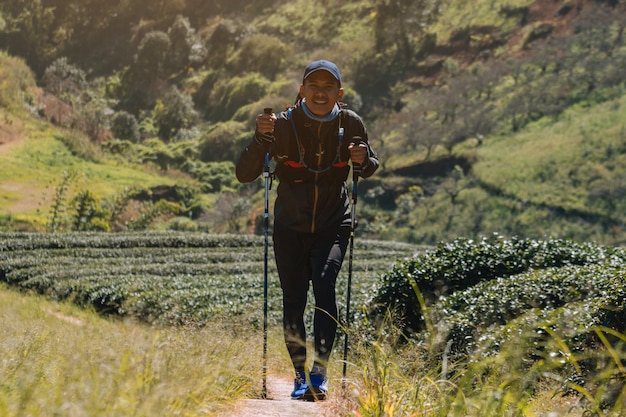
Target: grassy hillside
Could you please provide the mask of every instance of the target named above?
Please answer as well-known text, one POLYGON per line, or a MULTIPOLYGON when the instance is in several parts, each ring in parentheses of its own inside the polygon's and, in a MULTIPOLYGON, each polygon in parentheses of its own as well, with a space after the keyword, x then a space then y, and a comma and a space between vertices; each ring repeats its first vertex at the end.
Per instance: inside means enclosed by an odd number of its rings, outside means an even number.
POLYGON ((55 199, 55 191, 62 183, 66 174, 75 173, 66 194, 72 196, 82 189, 88 189, 102 198, 111 198, 126 188, 140 184, 149 187, 159 185, 170 185, 176 182, 176 178, 160 175, 156 170, 111 159, 102 154, 95 160, 87 160, 80 156, 72 154, 62 139, 63 135, 72 135, 72 132, 60 131, 36 121, 30 121, 33 125, 27 126, 22 132, 16 132, 17 137, 9 145, 3 145, 10 148, 6 151, 0 151, 0 163, 3 168, 0 174, 0 198, 3 202, 2 212, 8 220, 19 222, 31 222, 40 227, 45 225, 55 199))
MULTIPOLYGON (((613 244, 622 244, 624 189, 622 132, 624 83, 620 70, 626 62, 623 29, 626 25, 626 10, 617 2, 534 0, 402 2, 326 1, 321 5, 299 0, 276 8, 263 1, 253 9, 238 2, 204 4, 194 1, 158 6, 123 2, 95 3, 78 15, 65 4, 47 10, 57 18, 49 23, 28 21, 17 1, 6 2, 0 9, 5 22, 0 28, 0 44, 26 61, 3 54, 0 123, 1 142, 46 143, 43 155, 12 154, 21 148, 5 145, 0 155, 11 169, 4 172, 0 211, 7 216, 2 229, 45 230, 51 207, 70 207, 76 196, 89 197, 96 214, 89 219, 75 211, 69 214, 63 228, 123 230, 128 227, 189 229, 215 232, 260 233, 263 188, 260 182, 244 186, 236 183, 233 173, 238 154, 252 134, 254 117, 264 106, 279 109, 293 101, 305 63, 323 56, 341 64, 347 103, 364 117, 383 165, 376 176, 362 182, 358 236, 430 244, 462 236, 477 237, 497 232, 508 236, 563 237, 613 244), (161 185, 170 195, 160 207, 158 195, 121 195, 126 187, 145 187, 152 193, 161 185), (54 192, 65 180, 63 172, 74 167, 73 188, 55 200, 54 192), (110 220, 116 202, 125 198, 127 211, 122 222, 110 220), (92 20, 99 22, 90 33, 84 25, 92 20), (118 130, 117 115, 129 124, 118 130), (68 151, 52 148, 63 143, 68 151)), ((52 6, 44 1, 37 10, 52 6)))
POLYGON ((480 160, 474 167, 477 178, 492 190, 494 194, 508 197, 510 203, 509 208, 519 214, 520 226, 534 235, 542 233, 570 234, 580 236, 586 234, 589 240, 595 240, 606 244, 613 243, 623 244, 625 237, 622 231, 624 204, 622 197, 624 187, 626 151, 624 143, 626 112, 626 96, 594 107, 582 106, 568 110, 558 122, 538 123, 529 127, 526 132, 507 138, 500 138, 477 152, 480 160))
POLYGON ((493 136, 480 146, 459 150, 455 155, 472 158, 471 169, 467 174, 459 171, 449 179, 439 179, 442 186, 430 199, 423 198, 430 180, 419 172, 413 193, 407 192, 402 197, 406 206, 401 212, 403 217, 388 220, 389 224, 401 227, 397 232, 415 236, 411 240, 452 239, 456 236, 473 236, 477 233, 502 233, 509 236, 523 236, 539 238, 550 236, 612 244, 624 244, 624 187, 626 150, 624 143, 626 98, 622 97, 594 106, 577 106, 569 109, 558 120, 542 119, 516 134, 493 136))
MULTIPOLYGON (((74 209, 72 199, 82 192, 88 191, 94 195, 98 206, 114 206, 117 198, 132 189, 142 189, 149 190, 159 186, 172 187, 179 185, 194 187, 197 182, 188 176, 171 172, 166 174, 153 164, 143 164, 112 156, 78 130, 56 126, 37 117, 42 105, 43 91, 36 87, 33 74, 23 61, 0 53, 0 78, 3 82, 0 87, 0 103, 6 103, 0 109, 0 165, 0 223, 3 230, 46 230, 56 212, 58 222, 69 222, 74 213, 67 213, 74 209)), ((128 216, 137 216, 136 212, 128 216)))

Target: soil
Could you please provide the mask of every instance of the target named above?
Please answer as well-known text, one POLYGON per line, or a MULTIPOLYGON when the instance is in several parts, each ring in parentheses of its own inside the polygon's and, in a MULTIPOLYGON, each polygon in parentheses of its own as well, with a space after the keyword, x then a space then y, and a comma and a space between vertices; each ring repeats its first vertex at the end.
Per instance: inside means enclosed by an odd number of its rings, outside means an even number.
POLYGON ((226 412, 219 414, 219 417, 330 417, 335 415, 332 410, 333 400, 331 399, 321 402, 310 402, 291 399, 290 395, 293 388, 293 381, 281 376, 272 375, 268 375, 267 381, 268 399, 244 399, 236 402, 234 406, 226 412))
POLYGON ((0 154, 8 152, 10 147, 20 142, 23 138, 23 122, 18 118, 16 118, 0 108, 0 154))

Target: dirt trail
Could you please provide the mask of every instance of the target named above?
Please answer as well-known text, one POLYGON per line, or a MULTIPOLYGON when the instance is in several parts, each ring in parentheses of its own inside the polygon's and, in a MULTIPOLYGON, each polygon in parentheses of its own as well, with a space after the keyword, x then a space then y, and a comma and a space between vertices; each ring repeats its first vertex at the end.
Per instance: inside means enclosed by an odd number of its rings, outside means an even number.
POLYGON ((9 148, 22 141, 24 134, 24 123, 18 118, 16 118, 5 111, 4 109, 0 108, 0 154, 8 152, 9 148))
POLYGON ((332 412, 330 405, 330 400, 323 402, 308 402, 290 399, 290 395, 293 388, 293 381, 280 376, 272 375, 268 375, 267 383, 268 393, 268 399, 246 399, 238 401, 233 408, 224 413, 220 414, 219 417, 330 417, 332 412))

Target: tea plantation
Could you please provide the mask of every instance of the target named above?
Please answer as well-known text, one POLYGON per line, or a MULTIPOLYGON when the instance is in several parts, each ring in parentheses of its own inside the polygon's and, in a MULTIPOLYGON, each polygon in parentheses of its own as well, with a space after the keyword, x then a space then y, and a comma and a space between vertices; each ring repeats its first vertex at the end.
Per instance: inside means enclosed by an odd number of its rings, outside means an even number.
MULTIPOLYGON (((567 335, 581 350, 590 343, 589 334, 600 325, 619 333, 626 331, 626 250, 564 240, 505 239, 495 235, 479 241, 458 239, 429 250, 408 244, 355 239, 353 263, 352 309, 355 321, 371 329, 371 324, 389 323, 384 318, 393 315, 394 325, 408 339, 433 334, 454 353, 463 355, 496 349, 513 334, 532 334, 531 338, 537 339, 537 329, 548 329, 567 335)), ((230 325, 261 326, 263 306, 263 279, 264 241, 262 237, 246 235, 218 235, 176 232, 118 234, 92 233, 47 234, 13 233, 0 234, 0 280, 15 288, 42 294, 57 300, 69 300, 83 307, 93 308, 105 315, 129 316, 148 323, 164 325, 201 325, 209 320, 219 320, 230 325)), ((280 288, 270 247, 269 254, 269 318, 272 325, 280 322, 281 302, 280 288)), ((347 257, 338 283, 338 303, 344 316, 348 267, 347 257)))
MULTIPOLYGON (((95 309, 103 314, 133 317, 152 324, 171 325, 201 325, 208 320, 220 320, 232 325, 247 325, 263 326, 264 237, 245 235, 219 235, 172 232, 119 234, 89 233, 50 234, 10 233, 0 234, 0 279, 13 287, 42 294, 57 300, 70 300, 78 305, 95 309)), ((373 287, 383 273, 389 271, 396 260, 412 256, 419 249, 415 246, 401 243, 365 241, 357 238, 354 242, 352 292, 352 310, 358 312, 365 300, 372 295, 373 287)), ((281 294, 271 246, 269 252, 269 323, 278 324, 281 319, 281 294)), ((337 286, 340 311, 344 311, 348 264, 347 256, 337 286)))
POLYGON ((626 358, 626 253, 624 249, 557 239, 540 241, 529 239, 506 239, 495 235, 478 241, 462 239, 440 244, 436 248, 394 265, 393 269, 384 275, 376 295, 368 302, 370 319, 377 323, 393 322, 401 331, 402 339, 430 341, 432 351, 437 358, 446 357, 465 363, 487 363, 485 359, 506 352, 508 372, 512 371, 513 363, 527 372, 532 368, 540 376, 560 374, 560 378, 578 381, 562 384, 580 390, 585 380, 592 378, 601 384, 626 377, 622 363, 626 358))

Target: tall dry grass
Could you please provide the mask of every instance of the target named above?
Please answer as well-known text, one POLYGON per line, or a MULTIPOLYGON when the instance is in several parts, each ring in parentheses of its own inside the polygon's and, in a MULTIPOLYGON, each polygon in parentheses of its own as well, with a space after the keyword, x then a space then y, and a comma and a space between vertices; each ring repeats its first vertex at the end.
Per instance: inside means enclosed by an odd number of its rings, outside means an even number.
POLYGON ((52 303, 35 296, 24 296, 8 291, 3 286, 0 290, 0 372, 0 417, 42 416, 201 416, 212 415, 235 399, 244 396, 255 396, 259 379, 250 376, 260 375, 257 356, 249 350, 260 351, 258 334, 235 334, 218 323, 210 323, 203 329, 154 328, 127 321, 111 321, 69 305, 52 303))

